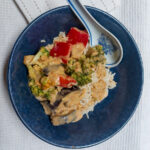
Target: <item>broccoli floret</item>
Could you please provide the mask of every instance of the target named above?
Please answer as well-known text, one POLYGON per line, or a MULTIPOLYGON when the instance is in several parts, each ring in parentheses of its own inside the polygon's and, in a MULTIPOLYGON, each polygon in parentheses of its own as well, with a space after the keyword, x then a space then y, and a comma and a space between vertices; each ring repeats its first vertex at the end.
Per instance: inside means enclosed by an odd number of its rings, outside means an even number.
POLYGON ((100 45, 96 45, 95 48, 98 52, 99 57, 100 55, 104 55, 103 47, 100 45))
POLYGON ((49 79, 48 77, 44 76, 43 76, 41 80, 41 83, 44 87, 46 85, 49 79))
POLYGON ((48 99, 46 100, 50 100, 51 99, 51 95, 54 94, 55 90, 54 88, 51 88, 45 91, 43 90, 39 87, 35 85, 32 85, 30 88, 33 95, 42 97, 48 99))
POLYGON ((51 99, 51 95, 54 94, 55 90, 56 89, 52 88, 50 89, 44 93, 44 99, 45 97, 48 101, 49 100, 51 99))
POLYGON ((44 97, 44 93, 43 90, 39 89, 38 93, 39 91, 39 96, 44 97))
POLYGON ((42 54, 49 56, 49 52, 45 47, 41 47, 40 52, 41 50, 42 54))
POLYGON ((83 60, 85 61, 82 61, 81 65, 83 73, 88 74, 92 74, 93 72, 93 68, 94 70, 95 66, 92 60, 93 59, 87 58, 85 59, 83 60))
POLYGON ((75 73, 75 66, 74 65, 77 60, 76 60, 72 58, 68 61, 67 67, 66 65, 66 70, 65 70, 68 75, 71 75, 74 71, 75 73))
POLYGON ((100 45, 96 45, 98 46, 90 47, 86 55, 87 57, 91 59, 91 61, 95 64, 93 65, 97 65, 99 63, 105 64, 106 63, 106 59, 104 55, 103 47, 100 45))
POLYGON ((81 58, 77 60, 78 59, 71 59, 68 63, 66 69, 66 73, 71 76, 77 81, 79 86, 82 86, 91 82, 92 81, 91 76, 91 75, 93 72, 94 65, 92 61, 88 58, 85 57, 81 57, 81 58), (81 67, 81 71, 80 72, 78 71, 77 73, 76 68, 76 64, 79 63, 81 67))
POLYGON ((93 47, 89 49, 86 56, 82 57, 79 59, 70 59, 66 67, 66 70, 65 70, 67 74, 71 76, 77 81, 79 86, 82 86, 87 84, 91 82, 92 82, 92 74, 95 68, 98 63, 104 63, 105 61, 104 53, 102 49, 102 46, 100 45, 93 47), (81 71, 77 71, 76 66, 77 63, 80 63, 81 71))
POLYGON ((33 95, 38 96, 39 96, 39 90, 38 86, 31 86, 31 90, 33 94, 33 95))
POLYGON ((36 79, 36 75, 34 69, 31 65, 28 65, 27 68, 28 68, 29 76, 30 78, 35 79, 36 79))
POLYGON ((77 81, 79 86, 82 86, 87 84, 91 82, 92 82, 91 75, 88 75, 84 73, 76 72, 78 73, 74 72, 71 76, 77 81))

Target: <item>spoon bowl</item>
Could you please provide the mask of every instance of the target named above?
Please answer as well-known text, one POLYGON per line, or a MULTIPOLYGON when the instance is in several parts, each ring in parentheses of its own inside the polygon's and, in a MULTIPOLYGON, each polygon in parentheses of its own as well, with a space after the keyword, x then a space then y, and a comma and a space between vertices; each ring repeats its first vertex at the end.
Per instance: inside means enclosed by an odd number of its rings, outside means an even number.
POLYGON ((106 60, 107 58, 106 66, 111 68, 112 67, 116 67, 121 61, 123 57, 123 49, 121 44, 119 40, 111 33, 95 20, 92 16, 87 10, 80 2, 79 0, 67 0, 71 8, 76 15, 82 23, 86 29, 89 34, 90 38, 90 45, 93 46, 97 45, 99 44, 103 46, 103 49, 105 54, 106 60))

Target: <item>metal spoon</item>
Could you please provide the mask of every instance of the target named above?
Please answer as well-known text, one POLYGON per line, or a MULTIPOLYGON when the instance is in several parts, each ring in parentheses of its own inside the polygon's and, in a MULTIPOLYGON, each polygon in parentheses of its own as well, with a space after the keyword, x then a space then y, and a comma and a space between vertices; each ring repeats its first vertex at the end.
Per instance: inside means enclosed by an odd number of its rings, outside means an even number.
POLYGON ((79 0, 67 0, 71 8, 76 15, 82 23, 88 32, 90 37, 90 45, 92 46, 100 44, 103 46, 103 49, 105 53, 105 56, 107 60, 106 66, 109 67, 116 67, 121 61, 123 57, 123 50, 122 46, 117 38, 100 24, 96 21, 83 5, 81 4, 79 0))

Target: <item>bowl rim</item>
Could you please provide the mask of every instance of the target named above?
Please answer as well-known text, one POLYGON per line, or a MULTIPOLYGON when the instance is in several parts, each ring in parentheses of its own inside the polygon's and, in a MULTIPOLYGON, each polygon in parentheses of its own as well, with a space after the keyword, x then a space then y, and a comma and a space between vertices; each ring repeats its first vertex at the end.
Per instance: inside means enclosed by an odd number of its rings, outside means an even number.
POLYGON ((80 146, 72 146, 60 144, 58 144, 54 142, 52 142, 44 138, 38 134, 29 126, 28 125, 24 120, 19 113, 15 104, 14 101, 12 94, 11 84, 10 77, 10 69, 12 60, 16 47, 20 41, 20 40, 22 37, 31 26, 37 21, 43 17, 48 15, 50 13, 54 12, 58 10, 69 8, 69 5, 67 5, 63 6, 57 7, 47 11, 36 18, 28 24, 20 34, 17 39, 14 45, 10 54, 7 71, 7 84, 9 96, 13 107, 17 115, 26 128, 37 137, 43 141, 49 144, 53 144, 51 145, 56 146, 63 148, 72 149, 76 149, 87 148, 96 145, 100 144, 106 141, 115 135, 121 130, 124 128, 124 127, 129 121, 132 117, 135 112, 140 101, 143 89, 144 79, 144 71, 142 57, 138 47, 133 37, 126 27, 117 19, 108 13, 100 9, 94 7, 88 6, 86 4, 86 8, 89 8, 97 11, 104 14, 105 15, 109 16, 111 19, 116 21, 127 33, 130 37, 133 42, 134 46, 135 45, 137 53, 138 53, 139 59, 141 65, 141 69, 140 67, 142 73, 141 76, 141 89, 139 95, 139 96, 136 103, 134 108, 131 113, 129 117, 123 124, 123 125, 112 134, 106 138, 100 141, 96 142, 95 142, 91 144, 80 146))

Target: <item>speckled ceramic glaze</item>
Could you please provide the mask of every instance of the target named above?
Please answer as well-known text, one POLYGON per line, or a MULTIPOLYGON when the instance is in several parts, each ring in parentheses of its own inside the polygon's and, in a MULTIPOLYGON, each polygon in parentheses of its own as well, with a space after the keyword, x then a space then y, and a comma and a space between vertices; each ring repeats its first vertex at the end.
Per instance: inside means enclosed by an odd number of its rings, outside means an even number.
POLYGON ((9 92, 13 106, 21 120, 24 124, 30 131, 41 139, 49 143, 53 144, 57 146, 68 148, 81 148, 91 146, 102 142, 111 137, 119 131, 127 122, 131 117, 136 108, 140 98, 142 88, 143 80, 143 71, 141 59, 138 49, 135 42, 132 37, 122 24, 114 18, 108 14, 100 10, 94 8, 88 7, 89 12, 93 15, 95 19, 99 22, 107 29, 115 35, 120 41, 123 47, 124 55, 123 59, 120 65, 112 69, 113 72, 116 72, 115 80, 118 82, 117 87, 109 92, 109 96, 99 104, 96 106, 94 111, 89 113, 89 119, 87 119, 85 115, 80 121, 66 125, 56 127, 51 124, 49 117, 45 114, 41 105, 34 97, 31 93, 28 84, 28 75, 26 67, 23 63, 23 59, 25 55, 29 55, 34 54, 38 51, 39 47, 43 45, 40 41, 44 39, 49 43, 51 43, 54 37, 57 36, 60 31, 68 32, 71 27, 77 27, 83 30, 83 27, 79 21, 68 6, 65 6, 51 10, 42 15, 32 22, 21 34, 16 42, 11 55, 9 64, 8 73, 8 86, 9 92))

